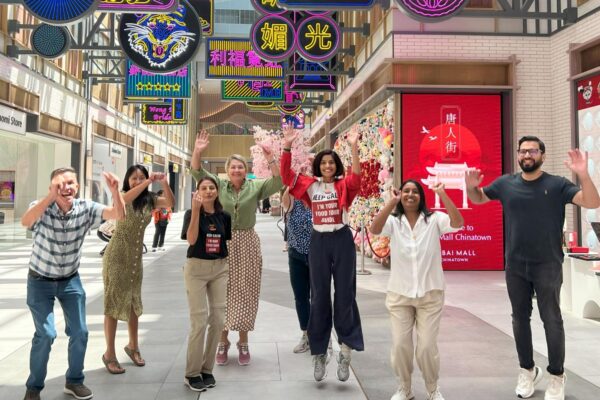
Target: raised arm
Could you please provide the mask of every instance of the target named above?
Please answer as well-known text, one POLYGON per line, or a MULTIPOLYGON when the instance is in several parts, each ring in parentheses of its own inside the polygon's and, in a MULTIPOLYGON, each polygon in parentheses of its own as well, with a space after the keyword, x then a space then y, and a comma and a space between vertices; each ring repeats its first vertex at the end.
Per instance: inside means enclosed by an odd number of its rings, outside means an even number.
POLYGON ((453 228, 461 228, 464 224, 464 219, 462 215, 459 211, 454 203, 447 194, 444 189, 444 185, 441 183, 437 183, 432 188, 435 193, 439 196, 443 203, 450 218, 450 226, 453 228))
POLYGON ((165 173, 158 173, 154 172, 149 174, 149 178, 144 181, 123 194, 123 198, 126 204, 130 204, 150 185, 155 181, 160 181, 158 180, 164 179, 165 173))
POLYGON ((271 147, 265 143, 259 142, 255 142, 261 149, 266 160, 267 160, 269 168, 271 172, 273 177, 277 177, 280 176, 280 172, 279 167, 276 160, 271 147))
POLYGON ((191 163, 191 170, 197 170, 201 169, 201 156, 203 151, 208 147, 209 143, 209 135, 206 130, 202 129, 197 135, 193 152, 191 163))
POLYGON ((196 243, 199 234, 200 212, 201 214, 202 198, 201 193, 198 191, 194 193, 192 201, 192 207, 191 216, 187 231, 187 240, 190 246, 192 246, 196 243))
POLYGON ((347 136, 349 144, 351 145, 352 159, 352 171, 354 174, 361 175, 361 168, 360 163, 358 146, 358 142, 360 135, 356 126, 354 126, 350 131, 347 136))
POLYGON ((163 196, 160 196, 157 198, 156 205, 157 208, 172 208, 175 203, 175 198, 167 179, 163 173, 162 177, 155 179, 160 182, 163 190, 163 196))
POLYGON ((299 135, 299 131, 295 130, 292 126, 288 125, 283 131, 282 146, 283 144, 283 153, 280 160, 280 172, 284 185, 291 186, 295 178, 295 175, 291 168, 291 149, 294 142, 299 135))
POLYGON ((594 209, 600 207, 600 198, 597 189, 589 175, 588 168, 588 156, 587 152, 583 153, 578 149, 568 151, 569 159, 565 161, 565 165, 577 176, 581 189, 572 199, 573 204, 590 209, 594 209))
POLYGON ((48 194, 25 212, 22 217, 21 220, 22 225, 30 229, 39 219, 43 214, 48 207, 55 201, 61 188, 67 187, 63 181, 61 185, 60 179, 54 178, 50 184, 48 194))
POLYGON ((103 174, 106 183, 111 193, 113 201, 112 207, 108 207, 104 208, 102 215, 102 219, 106 220, 111 219, 118 220, 122 220, 125 216, 125 203, 124 199, 122 195, 119 191, 119 178, 115 175, 108 172, 104 172, 103 174))
POLYGON ((384 206, 375 217, 371 223, 369 230, 372 234, 379 235, 382 231, 388 218, 391 213, 395 208, 400 201, 401 197, 401 193, 395 189, 394 189, 390 198, 385 204, 384 206))
POLYGON ((465 176, 465 181, 467 189, 467 195, 470 200, 475 204, 482 204, 491 200, 483 193, 483 189, 479 187, 483 179, 484 175, 481 174, 481 170, 477 169, 471 169, 466 171, 465 176))

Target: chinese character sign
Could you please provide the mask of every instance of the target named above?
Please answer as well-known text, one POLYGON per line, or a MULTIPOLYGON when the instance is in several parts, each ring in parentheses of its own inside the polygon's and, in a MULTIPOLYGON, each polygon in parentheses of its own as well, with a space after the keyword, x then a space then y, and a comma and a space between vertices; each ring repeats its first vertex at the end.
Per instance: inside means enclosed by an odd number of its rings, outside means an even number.
POLYGON ((263 15, 276 14, 282 14, 286 12, 286 10, 279 7, 277 0, 251 0, 252 4, 256 11, 263 15))
POLYGON ((279 62, 265 61, 258 56, 251 46, 250 40, 242 39, 214 38, 207 38, 206 43, 207 54, 206 69, 206 75, 207 79, 259 80, 284 80, 284 75, 283 64, 279 62))
POLYGON ((169 99, 168 104, 143 104, 141 111, 141 120, 143 124, 152 125, 187 125, 187 101, 180 99, 169 99))
POLYGON ((461 94, 403 94, 401 107, 402 135, 402 180, 415 179, 424 186, 427 206, 431 209, 443 209, 443 203, 430 187, 439 182, 445 185, 446 191, 463 215, 465 222, 463 230, 442 236, 442 263, 445 270, 500 270, 504 269, 502 207, 497 201, 478 206, 471 205, 466 194, 465 173, 469 168, 480 168, 484 174, 483 187, 502 174, 501 95, 461 94))
POLYGON ((283 83, 280 81, 266 81, 262 80, 254 81, 244 81, 224 80, 221 82, 222 90, 222 100, 227 101, 284 101, 284 96, 283 83))
POLYGON ((375 0, 324 0, 320 1, 312 0, 276 0, 279 4, 287 9, 308 10, 343 10, 359 8, 370 8, 374 4, 375 0))
POLYGON ((338 25, 331 17, 325 16, 312 16, 302 21, 297 29, 297 50, 303 58, 309 61, 318 62, 329 60, 337 53, 340 43, 340 33, 338 25))
POLYGON ((434 1, 412 0, 396 0, 396 3, 401 7, 414 19, 425 22, 439 22, 452 17, 459 13, 468 2, 467 0, 452 0, 434 1))
POLYGON ((283 61, 289 58, 295 49, 295 40, 296 36, 294 27, 291 21, 282 16, 272 15, 268 15, 255 22, 251 30, 252 48, 262 59, 270 61, 283 61))
POLYGON ((202 31, 202 35, 205 37, 213 35, 214 31, 214 0, 188 0, 196 12, 199 17, 200 22, 202 31))
POLYGON ((161 13, 175 11, 178 5, 178 0, 100 0, 100 4, 97 11, 108 12, 148 12, 161 13))
POLYGON ((138 98, 142 97, 147 98, 190 98, 191 84, 190 75, 188 65, 174 72, 166 74, 158 74, 143 70, 129 60, 126 61, 125 94, 125 98, 138 98))
POLYGON ((199 17, 186 0, 180 0, 180 4, 176 11, 168 14, 122 14, 119 26, 119 40, 122 48, 127 57, 134 63, 145 70, 160 73, 170 72, 181 68, 189 63, 194 57, 200 46, 201 36, 201 29, 199 17))

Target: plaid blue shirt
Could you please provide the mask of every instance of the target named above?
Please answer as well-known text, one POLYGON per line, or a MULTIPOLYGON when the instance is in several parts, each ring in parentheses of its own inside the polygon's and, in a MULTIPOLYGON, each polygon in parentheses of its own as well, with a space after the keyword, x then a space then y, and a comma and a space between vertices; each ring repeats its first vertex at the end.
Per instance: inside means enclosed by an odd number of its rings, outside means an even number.
POLYGON ((29 268, 43 276, 51 278, 58 278, 70 276, 76 272, 80 263, 83 241, 90 229, 99 226, 102 220, 101 216, 105 206, 89 200, 74 199, 72 209, 64 215, 55 202, 48 207, 40 218, 31 228, 33 232, 33 251, 30 259, 29 268))

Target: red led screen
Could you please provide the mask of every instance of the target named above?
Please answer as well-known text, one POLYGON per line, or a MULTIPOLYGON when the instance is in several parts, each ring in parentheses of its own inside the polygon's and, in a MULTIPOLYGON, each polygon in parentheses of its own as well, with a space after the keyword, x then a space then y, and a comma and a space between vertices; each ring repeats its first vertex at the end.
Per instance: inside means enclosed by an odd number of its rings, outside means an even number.
POLYGON ((402 179, 414 179, 422 183, 425 189, 427 204, 430 209, 443 209, 443 205, 428 186, 439 180, 445 184, 447 192, 461 212, 465 220, 464 228, 458 232, 442 237, 442 262, 445 270, 503 270, 503 225, 501 204, 495 201, 482 205, 474 205, 467 200, 464 185, 464 172, 466 168, 480 168, 484 176, 484 186, 502 174, 501 127, 501 95, 435 94, 404 94, 402 100, 402 179))

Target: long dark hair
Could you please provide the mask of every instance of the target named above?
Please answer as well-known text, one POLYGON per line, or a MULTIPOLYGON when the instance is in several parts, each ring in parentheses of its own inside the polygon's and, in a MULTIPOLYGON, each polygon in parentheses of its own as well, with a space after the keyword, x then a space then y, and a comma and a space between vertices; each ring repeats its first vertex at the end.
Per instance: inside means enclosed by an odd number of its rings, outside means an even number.
MULTIPOLYGON (((148 190, 147 186, 134 200, 132 204, 134 210, 140 212, 147 206, 150 205, 153 210, 155 206, 156 195, 148 190)), ((125 175, 123 182, 122 189, 125 193, 132 189, 129 184, 129 179, 137 170, 141 171, 147 180, 149 177, 149 173, 145 166, 140 164, 136 164, 129 167, 125 175)))
MULTIPOLYGON (((220 202, 218 195, 218 191, 219 187, 217 182, 216 181, 216 180, 209 176, 206 176, 202 178, 197 182, 196 190, 199 190, 200 184, 205 181, 207 180, 213 183, 217 189, 217 196, 215 199, 214 204, 215 212, 221 212, 223 209, 222 205, 220 202)), ((201 208, 201 211, 203 211, 203 208, 201 208)))
POLYGON ((313 161, 312 166, 312 170, 313 176, 318 177, 323 177, 320 169, 320 165, 323 157, 327 155, 331 155, 333 159, 336 166, 335 177, 344 176, 344 167, 342 162, 340 158, 336 152, 330 149, 326 149, 318 153, 313 161))
MULTIPOLYGON (((431 216, 434 212, 427 208, 426 204, 425 193, 423 188, 421 184, 416 180, 408 179, 402 183, 399 189, 401 193, 406 184, 411 183, 415 185, 419 193, 420 198, 418 208, 418 212, 423 214, 425 222, 427 222, 429 216, 431 216)), ((400 218, 405 212, 401 201, 397 204, 393 213, 396 217, 400 218)))

